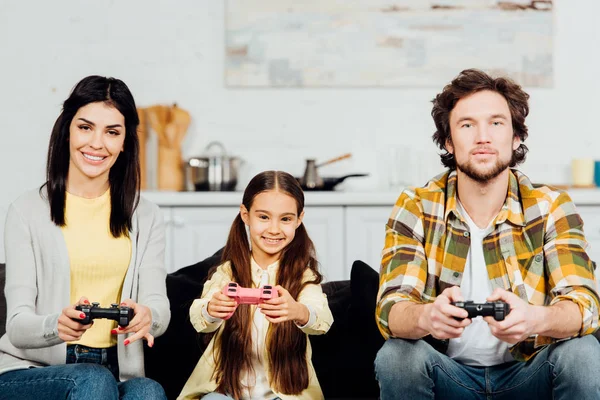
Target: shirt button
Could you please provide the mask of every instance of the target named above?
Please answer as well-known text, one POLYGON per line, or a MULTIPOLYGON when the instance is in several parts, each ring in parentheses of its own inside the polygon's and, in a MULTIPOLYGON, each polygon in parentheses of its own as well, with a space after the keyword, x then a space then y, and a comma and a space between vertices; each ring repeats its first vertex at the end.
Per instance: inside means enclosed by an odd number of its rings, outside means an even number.
POLYGON ((539 262, 538 263, 542 261, 542 256, 543 255, 539 254, 535 256, 535 262, 539 262))
POLYGON ((471 234, 467 231, 466 230, 463 234, 463 236, 468 238, 470 235, 471 234))
POLYGON ((459 272, 455 272, 454 271, 453 276, 457 278, 458 276, 459 278, 460 273, 459 272))

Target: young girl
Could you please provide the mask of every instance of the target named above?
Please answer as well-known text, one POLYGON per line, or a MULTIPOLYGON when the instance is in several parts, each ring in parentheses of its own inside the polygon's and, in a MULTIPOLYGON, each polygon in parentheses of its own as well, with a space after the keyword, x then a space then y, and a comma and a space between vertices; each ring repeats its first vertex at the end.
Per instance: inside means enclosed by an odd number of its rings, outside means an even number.
POLYGON ((166 295, 164 257, 164 223, 157 206, 139 197, 140 168, 137 129, 139 121, 134 99, 126 84, 118 79, 90 75, 78 83, 66 101, 52 131, 48 151, 46 184, 19 197, 9 208, 5 228, 7 321, 6 334, 0 338, 0 399, 149 399, 166 399, 163 388, 156 382, 144 377, 143 338, 151 347, 155 338, 166 330, 170 317, 169 303, 166 295), (75 306, 98 301, 103 308, 117 302, 134 310, 134 316, 127 327, 117 327, 117 323, 109 319, 96 319, 90 323, 81 323, 82 314, 75 306))
POLYGON ((310 344, 307 334, 326 334, 334 320, 320 285, 322 277, 318 270, 314 247, 302 223, 305 196, 295 178, 285 172, 267 171, 254 176, 244 193, 240 212, 233 223, 223 254, 223 261, 205 284, 201 298, 194 301, 190 309, 190 320, 198 332, 216 332, 180 394, 179 399, 231 399, 322 399, 323 395, 312 366, 310 344), (234 300, 220 292, 231 281, 244 288, 255 288, 270 284, 278 290, 278 297, 257 305, 240 305, 236 308, 234 300))

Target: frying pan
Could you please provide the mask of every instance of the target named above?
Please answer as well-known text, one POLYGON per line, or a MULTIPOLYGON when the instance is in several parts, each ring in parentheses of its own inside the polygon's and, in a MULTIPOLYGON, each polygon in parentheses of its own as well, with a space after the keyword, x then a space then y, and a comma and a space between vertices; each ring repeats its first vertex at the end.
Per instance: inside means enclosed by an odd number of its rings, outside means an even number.
POLYGON ((353 177, 364 177, 370 174, 360 173, 362 174, 350 174, 339 177, 322 177, 323 183, 323 187, 313 188, 309 188, 302 184, 302 178, 296 176, 296 178, 301 185, 304 191, 333 191, 336 186, 344 181, 345 179, 353 177))

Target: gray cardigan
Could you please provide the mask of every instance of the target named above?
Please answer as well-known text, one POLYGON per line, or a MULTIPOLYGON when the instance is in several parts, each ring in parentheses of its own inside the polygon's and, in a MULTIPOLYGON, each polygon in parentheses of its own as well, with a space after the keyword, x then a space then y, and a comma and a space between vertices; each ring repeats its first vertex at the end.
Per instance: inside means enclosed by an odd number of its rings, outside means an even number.
MULTIPOLYGON (((63 308, 70 304, 70 263, 65 241, 61 229, 51 221, 49 205, 45 190, 42 191, 43 197, 37 188, 21 196, 10 206, 6 217, 5 232, 6 278, 5 294, 7 302, 7 333, 0 338, 0 372, 31 367, 64 364, 66 360, 66 344, 58 337, 57 322, 63 308)), ((170 312, 165 283, 166 273, 164 264, 165 234, 163 218, 158 207, 152 203, 141 198, 133 217, 133 227, 130 233, 132 247, 131 260, 124 281, 121 300, 129 298, 150 308, 152 312, 153 321, 150 333, 156 337, 165 331, 170 319, 170 312)), ((144 376, 143 349, 142 341, 137 341, 125 347, 123 341, 127 335, 118 335, 118 361, 121 380, 144 376)))

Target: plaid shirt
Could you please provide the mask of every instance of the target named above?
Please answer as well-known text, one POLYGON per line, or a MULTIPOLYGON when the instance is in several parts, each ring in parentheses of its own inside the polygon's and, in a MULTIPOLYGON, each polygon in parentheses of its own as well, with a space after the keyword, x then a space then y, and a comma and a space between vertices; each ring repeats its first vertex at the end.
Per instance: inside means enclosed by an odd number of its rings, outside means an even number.
MULTIPOLYGON (((493 222, 494 229, 483 241, 483 251, 492 288, 501 288, 512 292, 533 305, 551 305, 562 300, 571 300, 579 306, 583 320, 578 336, 592 333, 597 329, 599 303, 596 287, 593 264, 585 250, 588 245, 583 233, 583 223, 567 193, 545 186, 535 185, 523 174, 516 170, 511 170, 506 201, 493 222)), ((439 175, 422 188, 404 190, 398 199, 386 226, 385 247, 382 254, 376 321, 382 334, 387 340, 391 335, 388 325, 389 312, 394 304, 401 301, 420 303, 432 303, 440 292, 451 286, 460 286, 470 245, 470 236, 467 224, 457 210, 457 176, 455 171, 439 175)), ((512 356, 518 360, 527 360, 540 350, 557 339, 535 335, 511 347, 512 356)), ((435 340, 428 336, 427 341, 435 340)))

